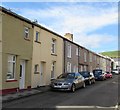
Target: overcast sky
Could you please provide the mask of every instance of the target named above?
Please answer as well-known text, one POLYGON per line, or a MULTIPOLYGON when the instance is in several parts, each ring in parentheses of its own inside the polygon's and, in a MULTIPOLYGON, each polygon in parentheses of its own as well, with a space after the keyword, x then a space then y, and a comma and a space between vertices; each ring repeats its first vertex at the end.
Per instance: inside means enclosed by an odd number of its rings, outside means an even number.
POLYGON ((97 2, 89 2, 91 0, 87 0, 87 2, 68 2, 68 0, 64 0, 67 2, 19 2, 2 2, 2 6, 8 9, 10 8, 12 11, 25 17, 30 19, 31 20, 37 19, 37 20, 40 24, 57 33, 63 36, 66 33, 72 33, 74 38, 74 42, 78 43, 80 45, 84 46, 89 49, 95 52, 100 53, 98 52, 109 51, 118 50, 118 2, 98 2, 100 0, 97 0, 97 2))

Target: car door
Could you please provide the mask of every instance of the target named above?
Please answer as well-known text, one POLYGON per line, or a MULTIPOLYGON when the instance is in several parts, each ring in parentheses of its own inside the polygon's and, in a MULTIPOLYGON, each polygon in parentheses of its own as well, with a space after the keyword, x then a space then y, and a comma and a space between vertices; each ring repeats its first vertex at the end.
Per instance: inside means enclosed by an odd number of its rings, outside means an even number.
POLYGON ((82 86, 82 77, 79 73, 75 74, 77 75, 78 85, 77 83, 78 87, 80 87, 82 86))

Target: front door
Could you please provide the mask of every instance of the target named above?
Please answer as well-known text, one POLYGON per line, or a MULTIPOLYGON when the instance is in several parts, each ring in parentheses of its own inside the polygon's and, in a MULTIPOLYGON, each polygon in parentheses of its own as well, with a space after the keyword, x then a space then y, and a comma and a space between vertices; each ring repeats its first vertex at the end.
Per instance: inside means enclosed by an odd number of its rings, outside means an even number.
POLYGON ((19 85, 19 89, 24 89, 25 87, 25 60, 21 60, 20 63, 20 76, 19 85))
POLYGON ((44 81, 44 76, 45 66, 45 62, 41 62, 40 67, 40 86, 43 86, 44 84, 43 79, 44 81))

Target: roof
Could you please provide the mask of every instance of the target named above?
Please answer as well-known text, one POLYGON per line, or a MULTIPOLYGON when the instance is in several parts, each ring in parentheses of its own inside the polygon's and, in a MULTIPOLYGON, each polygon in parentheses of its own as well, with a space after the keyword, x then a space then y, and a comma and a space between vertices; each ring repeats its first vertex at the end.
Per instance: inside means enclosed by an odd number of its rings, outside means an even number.
POLYGON ((36 22, 34 22, 24 17, 13 12, 12 11, 5 8, 1 6, 0 7, 0 11, 1 11, 15 17, 16 18, 26 22, 30 24, 35 26, 40 27, 40 28, 45 30, 61 38, 64 40, 65 40, 78 46, 85 49, 90 52, 99 56, 102 56, 98 54, 82 46, 81 46, 78 44, 72 41, 71 41, 64 37, 55 32, 50 30, 45 27, 44 27, 36 22))

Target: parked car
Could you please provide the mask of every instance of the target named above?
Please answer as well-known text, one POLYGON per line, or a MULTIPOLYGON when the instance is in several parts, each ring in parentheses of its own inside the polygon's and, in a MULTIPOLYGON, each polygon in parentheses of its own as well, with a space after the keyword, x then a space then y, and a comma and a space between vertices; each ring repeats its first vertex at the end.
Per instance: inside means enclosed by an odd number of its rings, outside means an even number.
POLYGON ((93 83, 95 83, 95 79, 94 75, 91 75, 90 72, 86 71, 83 71, 79 73, 85 78, 85 83, 91 85, 93 83))
POLYGON ((78 88, 82 87, 85 88, 85 86, 84 77, 78 73, 63 73, 65 74, 61 74, 61 75, 56 78, 58 79, 52 80, 50 85, 51 89, 56 90, 68 90, 73 92, 78 88))
POLYGON ((117 69, 113 69, 111 72, 114 74, 118 75, 119 74, 120 74, 119 70, 117 69))
POLYGON ((93 73, 91 71, 90 73, 90 78, 92 79, 92 83, 95 83, 95 77, 93 73))
POLYGON ((112 74, 110 72, 106 72, 105 77, 108 78, 112 78, 112 74))
POLYGON ((96 69, 92 71, 94 72, 93 73, 94 75, 96 80, 105 80, 106 79, 105 74, 105 72, 101 69, 96 69))

